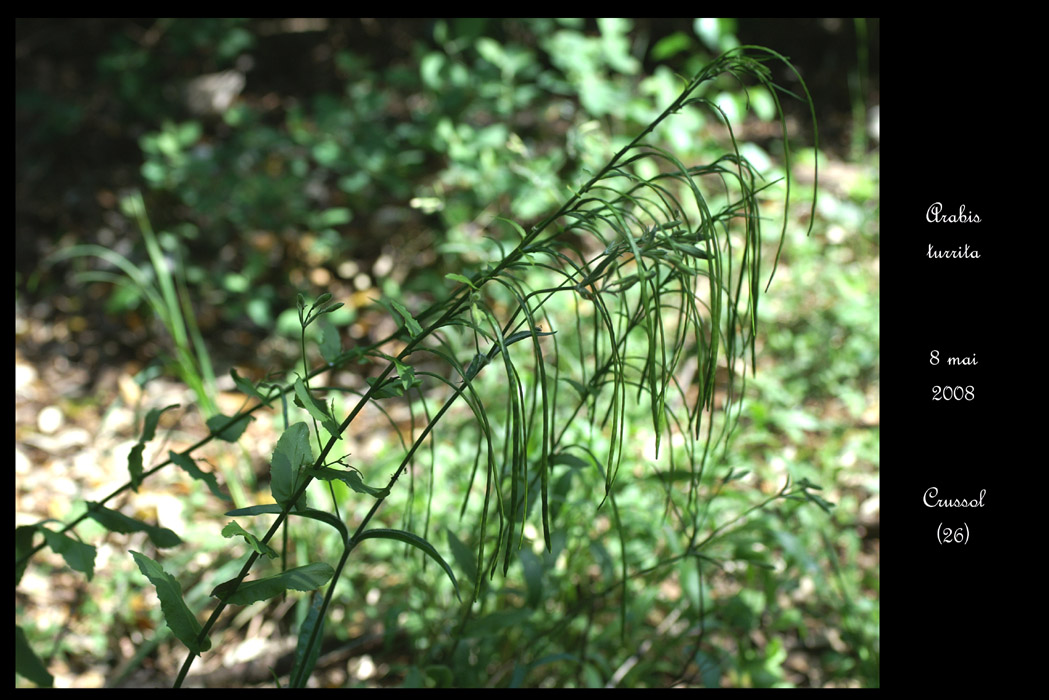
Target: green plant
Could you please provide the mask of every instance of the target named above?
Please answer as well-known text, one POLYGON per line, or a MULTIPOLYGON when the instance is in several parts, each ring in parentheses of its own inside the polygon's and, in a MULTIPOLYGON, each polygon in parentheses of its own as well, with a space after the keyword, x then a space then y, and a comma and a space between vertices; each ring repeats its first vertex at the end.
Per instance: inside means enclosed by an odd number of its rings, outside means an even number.
MULTIPOLYGON (((724 73, 741 82, 753 77, 779 103, 763 59, 786 60, 771 50, 746 47, 723 54, 686 83, 682 93, 553 212, 529 229, 506 219, 475 267, 447 275, 456 286, 449 296, 414 314, 408 298, 383 300, 400 328, 378 343, 344 350, 324 328, 317 344, 325 362, 310 370, 308 332, 339 306, 327 292, 310 305, 301 295, 297 303, 303 374, 286 383, 253 383, 232 372, 232 380, 254 405, 209 423, 210 435, 150 470, 130 464, 131 480, 57 532, 40 524, 16 528, 16 584, 33 554, 48 545, 74 569, 92 575, 94 548, 66 534, 88 518, 115 533, 144 532, 157 549, 181 544, 177 534, 106 508, 104 504, 173 463, 221 494, 215 479, 198 468, 191 454, 213 438, 236 442, 253 414, 280 401, 284 427, 269 464, 272 502, 227 511, 229 517, 274 517, 262 536, 233 520, 220 534, 246 542, 246 558, 237 575, 213 588, 216 607, 203 625, 184 600, 179 581, 150 556, 135 552, 135 564, 156 588, 169 629, 190 651, 174 684, 181 685, 195 658, 211 649, 210 635, 227 605, 247 605, 295 591, 328 590, 309 605, 298 627, 297 657, 286 684, 301 688, 312 673, 338 582, 347 574, 347 563, 363 543, 396 542, 420 551, 441 568, 463 605, 441 662, 406 670, 406 681, 441 684, 471 680, 461 652, 494 625, 525 621, 526 615, 485 616, 485 609, 499 593, 492 582, 520 563, 531 608, 539 606, 543 583, 567 549, 589 550, 606 565, 609 582, 579 597, 553 625, 521 624, 521 641, 548 642, 559 629, 599 614, 604 596, 672 567, 703 582, 704 568, 742 559, 761 568, 761 557, 742 543, 744 529, 773 504, 807 502, 829 510, 813 483, 803 478, 757 498, 734 488, 743 476, 725 460, 740 409, 743 368, 754 363, 763 251, 759 199, 781 191, 785 200, 781 241, 786 230, 791 188, 773 189, 743 156, 722 109, 702 91, 724 73), (457 434, 476 448, 462 498, 463 534, 444 532, 460 577, 432 541, 428 517, 439 490, 436 468, 421 461, 425 446, 436 456, 435 436, 463 403, 472 419, 457 434), (708 164, 691 166, 646 139, 673 114, 701 108, 730 127, 728 151, 708 164), (401 452, 391 463, 347 465, 352 457, 339 448, 365 409, 379 409, 401 400, 414 412, 401 452), (625 517, 636 487, 632 441, 652 438, 652 478, 665 490, 665 515, 661 524, 625 517), (313 521, 334 530, 338 560, 334 565, 313 555, 291 567, 288 529, 308 528, 313 521), (609 518, 614 546, 584 536, 582 543, 567 538, 585 508, 609 518), (313 386, 311 380, 333 368, 355 365, 368 386, 313 386), (413 527, 371 527, 383 504, 399 505, 409 526, 420 504, 428 515, 413 527), (630 551, 638 526, 667 530, 664 551, 630 551), (327 481, 334 512, 311 505, 313 481, 327 481), (293 420, 288 398, 311 417, 318 453, 314 454, 308 423, 293 420), (249 581, 246 576, 260 564, 280 558, 279 571, 249 581), (335 398, 357 391, 359 397, 348 412, 338 413, 335 398), (336 487, 352 494, 353 508, 340 515, 336 487), (647 433, 640 432, 637 406, 646 394, 647 433), (286 536, 280 553, 270 544, 282 527, 286 536), (428 476, 426 493, 416 493, 415 479, 428 476), (395 488, 403 475, 410 479, 407 491, 395 488), (383 486, 377 485, 387 467, 394 469, 383 486), (421 428, 415 425, 414 410, 425 416, 421 428)), ((613 668, 582 653, 555 652, 514 668, 508 683, 521 685, 533 670, 559 662, 578 664, 582 677, 622 683, 632 666, 613 668)), ((27 645, 15 664, 26 677, 42 678, 27 645)), ((632 624, 625 595, 619 595, 618 627, 623 637, 632 624)), ((773 647, 757 666, 775 681, 778 651, 773 647)), ((152 439, 162 409, 148 413, 140 444, 152 439)), ((702 627, 688 664, 705 665, 702 627)), ((704 591, 698 582, 695 598, 703 620, 704 591)))
POLYGON ((81 271, 76 278, 79 283, 98 281, 112 283, 119 292, 128 295, 124 302, 131 305, 146 301, 169 335, 174 346, 174 366, 178 377, 192 389, 206 417, 210 418, 218 412, 214 402, 215 378, 210 356, 196 321, 196 316, 189 298, 179 242, 169 235, 165 252, 149 220, 141 194, 136 192, 120 201, 125 214, 136 222, 141 232, 151 266, 151 273, 141 269, 117 251, 95 244, 76 245, 61 250, 51 256, 48 265, 72 258, 98 257, 120 273, 107 270, 81 271))

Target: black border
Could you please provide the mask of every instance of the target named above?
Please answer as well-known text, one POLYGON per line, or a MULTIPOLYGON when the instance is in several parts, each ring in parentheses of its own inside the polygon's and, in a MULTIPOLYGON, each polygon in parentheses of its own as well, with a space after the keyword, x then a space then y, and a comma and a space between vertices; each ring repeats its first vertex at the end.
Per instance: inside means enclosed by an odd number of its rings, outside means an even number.
POLYGON ((1017 312, 1027 303, 1017 259, 1025 247, 1017 235, 1023 206, 1009 193, 1024 188, 1019 148, 1038 148, 1014 118, 1026 111, 1022 101, 1037 90, 1033 76, 1007 68, 1008 47, 994 48, 995 39, 1012 36, 1018 19, 937 18, 929 20, 887 20, 883 24, 881 119, 881 460, 882 686, 948 689, 1008 686, 1019 681, 1025 624, 1033 618, 1039 593, 1033 585, 1038 579, 1016 545, 1025 537, 1026 504, 1036 497, 1024 476, 1037 466, 1020 454, 1023 437, 1016 416, 1023 411, 1014 397, 1025 331, 1017 312), (973 386, 973 401, 932 401, 932 386, 973 386), (925 507, 928 488, 937 487, 939 499, 981 500, 982 508, 925 507), (979 251, 980 259, 929 259, 929 244, 938 249, 979 251), (930 223, 929 206, 941 202, 941 215, 979 216, 980 222, 930 223), (946 527, 968 529, 967 544, 944 544, 937 541, 946 527), (973 357, 977 366, 949 367, 947 356, 973 357), (933 349, 942 360, 936 367, 929 361, 933 349))

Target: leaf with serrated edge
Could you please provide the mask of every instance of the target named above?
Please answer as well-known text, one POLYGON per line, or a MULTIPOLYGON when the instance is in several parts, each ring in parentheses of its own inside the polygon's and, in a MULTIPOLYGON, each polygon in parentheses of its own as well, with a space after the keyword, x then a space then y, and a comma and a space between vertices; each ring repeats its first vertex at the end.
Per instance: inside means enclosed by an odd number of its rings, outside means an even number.
POLYGON ((148 412, 144 422, 143 432, 139 442, 145 443, 151 441, 155 435, 155 431, 161 415, 170 409, 177 408, 180 404, 175 404, 159 409, 152 409, 148 412))
POLYGON ((325 467, 317 469, 311 469, 307 472, 315 478, 329 481, 335 479, 340 480, 347 484, 350 488, 359 493, 370 495, 376 498, 385 497, 388 493, 388 488, 375 488, 364 484, 359 473, 355 470, 339 470, 325 467))
MULTIPOLYGON (((312 448, 309 443, 309 430, 305 422, 298 422, 288 427, 281 436, 272 456, 271 467, 271 493, 278 504, 287 505, 295 492, 299 467, 304 464, 313 463, 312 448)), ((305 502, 298 504, 304 507, 305 502)))
POLYGON ((204 482, 212 493, 217 497, 226 501, 231 501, 230 497, 221 491, 214 474, 205 472, 198 467, 193 459, 186 455, 169 451, 169 459, 175 464, 188 473, 192 478, 204 482))
POLYGON ((326 408, 323 403, 318 401, 312 397, 301 378, 297 378, 294 384, 294 389, 297 397, 303 408, 307 410, 313 418, 322 423, 331 435, 339 435, 339 426, 328 413, 326 408))
POLYGON ((211 648, 211 641, 206 637, 200 645, 197 641, 202 627, 184 601, 181 586, 177 580, 165 571, 161 565, 145 555, 131 550, 132 555, 141 571, 155 587, 166 623, 178 639, 196 655, 211 648))
MULTIPOLYGON (((334 574, 334 569, 329 565, 322 562, 294 568, 266 578, 249 581, 242 581, 232 596, 225 600, 228 604, 247 605, 280 595, 287 590, 310 591, 324 585, 334 574)), ((219 585, 211 592, 212 597, 223 599, 232 587, 235 579, 219 585)))

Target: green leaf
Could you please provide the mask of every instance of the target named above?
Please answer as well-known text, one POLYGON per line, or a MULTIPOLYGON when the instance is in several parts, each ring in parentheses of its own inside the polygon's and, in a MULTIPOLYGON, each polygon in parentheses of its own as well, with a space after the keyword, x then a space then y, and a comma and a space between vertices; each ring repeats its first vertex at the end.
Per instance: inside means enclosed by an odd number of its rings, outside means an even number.
MULTIPOLYGON (((385 380, 380 387, 374 390, 371 397, 375 399, 380 399, 403 396, 405 388, 402 378, 391 378, 385 380)), ((370 386, 375 386, 376 378, 369 377, 365 379, 370 386)), ((421 383, 417 378, 413 378, 411 382, 411 386, 415 386, 421 383)))
POLYGON ((445 277, 454 281, 459 282, 468 286, 474 290, 478 289, 470 279, 462 275, 454 273, 449 273, 445 275, 445 277))
POLYGON ((734 466, 727 475, 722 479, 722 483, 724 484, 745 478, 750 472, 749 470, 739 470, 738 472, 734 466))
POLYGON ((250 421, 255 419, 248 415, 242 416, 231 424, 226 427, 234 417, 225 415, 220 413, 208 419, 206 423, 210 431, 216 435, 221 440, 232 443, 237 441, 246 429, 250 421))
POLYGON ((513 334, 505 339, 505 345, 509 346, 509 345, 520 341, 526 338, 533 336, 537 337, 554 335, 557 331, 545 332, 533 332, 525 330, 513 334))
POLYGON ((340 433, 338 424, 335 420, 328 412, 327 408, 324 403, 314 398, 306 387, 301 378, 297 377, 294 383, 294 388, 297 399, 296 403, 305 409, 316 420, 322 423, 327 431, 332 435, 336 435, 340 439, 342 439, 340 433))
POLYGON ((349 534, 344 523, 337 518, 333 514, 323 511, 308 508, 290 512, 292 515, 311 519, 328 524, 334 528, 340 533, 344 545, 349 538, 349 534))
POLYGON ((256 536, 245 530, 235 521, 232 521, 224 527, 221 532, 225 538, 231 538, 237 536, 242 536, 255 552, 265 555, 272 559, 277 557, 279 554, 268 545, 259 540, 256 536))
POLYGON ((358 541, 374 538, 390 539, 402 542, 418 548, 437 562, 444 570, 453 584, 454 590, 458 600, 462 602, 455 577, 451 568, 431 544, 424 539, 412 533, 401 530, 378 528, 368 530, 360 535, 358 541))
POLYGON ((805 497, 810 501, 814 503, 824 511, 829 514, 831 514, 831 509, 835 507, 835 504, 824 499, 818 495, 805 490, 804 493, 805 497))
POLYGON ((450 688, 454 686, 454 675, 451 669, 444 665, 435 664, 426 666, 425 672, 428 677, 433 680, 435 688, 450 688))
POLYGON ((221 584, 212 591, 211 596, 220 599, 225 599, 228 603, 236 605, 247 605, 283 594, 287 590, 310 591, 324 585, 334 574, 334 569, 326 563, 313 563, 305 566, 291 569, 273 576, 251 581, 242 581, 233 594, 226 599, 228 592, 232 590, 235 579, 221 584))
POLYGON ((265 403, 266 399, 257 389, 253 383, 239 375, 235 369, 231 369, 230 374, 236 386, 240 391, 248 396, 255 398, 265 403))
POLYGON ((110 531, 125 534, 136 532, 145 532, 154 545, 160 548, 167 548, 176 546, 183 543, 177 534, 169 529, 151 525, 125 515, 117 511, 108 509, 95 502, 88 501, 88 516, 110 531))
POLYGON ((588 396, 588 392, 586 387, 578 381, 565 377, 560 377, 561 381, 563 381, 567 383, 574 388, 581 398, 584 398, 588 396))
POLYGON ((317 311, 315 317, 322 314, 326 314, 331 313, 343 307, 346 304, 343 302, 337 302, 328 305, 322 309, 317 311))
POLYGON ((322 356, 327 363, 334 364, 341 353, 341 342, 338 330, 326 319, 322 319, 319 323, 321 330, 321 338, 318 344, 322 356))
POLYGON ((144 469, 143 466, 143 452, 145 447, 144 443, 140 442, 133 446, 129 453, 128 460, 128 469, 130 477, 130 484, 132 488, 136 493, 143 480, 144 469))
POLYGON ((446 526, 446 534, 449 547, 451 550, 453 558, 457 563, 461 570, 466 576, 471 585, 476 581, 477 575, 477 563, 475 554, 463 541, 459 539, 451 529, 446 526))
POLYGON ((96 554, 96 548, 64 535, 44 528, 40 528, 44 535, 48 545, 51 549, 62 556, 65 561, 71 568, 86 574, 89 582, 93 576, 94 562, 96 554))
POLYGON ((180 404, 175 404, 159 409, 152 409, 148 412, 144 422, 143 431, 139 443, 146 443, 150 441, 154 438, 156 429, 161 415, 170 409, 177 408, 180 404))
POLYGON ((390 299, 390 303, 400 316, 401 315, 410 334, 413 338, 421 335, 422 329, 420 325, 403 305, 396 301, 390 299))
POLYGON ((323 636, 323 628, 324 620, 320 614, 323 603, 323 596, 314 594, 309 611, 299 631, 293 669, 290 676, 293 680, 298 677, 299 681, 290 687, 304 687, 318 660, 323 636), (319 625, 320 629, 316 634, 315 641, 307 657, 306 651, 314 631, 319 625))
POLYGON ((161 603, 162 612, 167 625, 175 635, 192 653, 197 655, 211 648, 211 641, 207 637, 198 645, 198 640, 202 627, 183 599, 181 586, 178 581, 164 570, 162 566, 145 555, 130 551, 140 570, 155 587, 161 603))
MULTIPOLYGON (((33 549, 33 542, 38 526, 34 525, 16 527, 15 534, 15 556, 16 562, 27 557, 33 549)), ((15 585, 17 586, 20 582, 28 563, 28 559, 16 565, 16 572, 15 585)))
POLYGON ((675 248, 695 257, 702 259, 710 259, 710 255, 707 251, 700 249, 694 245, 676 242, 672 239, 668 239, 671 245, 675 248))
POLYGON ((225 516, 252 516, 264 514, 279 514, 283 512, 283 508, 278 504, 262 504, 233 510, 226 512, 225 516))
POLYGON ((53 687, 53 677, 47 670, 45 665, 35 654, 30 646, 22 628, 16 624, 15 653, 15 672, 41 687, 53 687))
POLYGON ((523 572, 527 588, 526 607, 536 608, 539 604, 542 598, 543 587, 542 580, 542 565, 540 560, 531 549, 526 548, 521 550, 519 555, 522 563, 523 572))
MULTIPOLYGON (((336 518, 333 514, 323 511, 307 508, 290 511, 290 515, 308 518, 327 524, 338 530, 345 544, 348 537, 348 532, 344 523, 336 518)), ((252 516, 264 514, 279 514, 284 511, 279 504, 263 504, 229 511, 224 515, 231 516, 252 516)))
POLYGON ((326 467, 316 469, 308 469, 307 473, 315 478, 330 481, 336 479, 340 480, 347 484, 350 488, 359 493, 366 494, 378 498, 385 498, 388 494, 390 488, 386 487, 381 489, 368 486, 363 483, 360 473, 356 470, 339 470, 326 467))
POLYGON ((522 239, 527 239, 527 234, 521 225, 514 221, 503 217, 496 217, 497 220, 500 220, 510 224, 522 239))
POLYGON ((394 358, 393 360, 401 381, 402 388, 406 391, 413 386, 420 383, 416 380, 413 367, 402 362, 394 358))
POLYGON ((305 317, 302 314, 302 306, 300 306, 300 322, 303 328, 307 327, 315 321, 321 316, 325 314, 331 313, 341 308, 345 305, 343 302, 335 302, 329 303, 333 295, 330 293, 324 293, 313 303, 305 317))
POLYGON ((465 373, 465 381, 471 381, 490 361, 487 355, 482 353, 476 353, 472 359, 465 373))
MULTIPOLYGON (((297 488, 299 469, 305 464, 312 464, 313 460, 312 450, 309 441, 309 430, 305 422, 298 422, 288 427, 279 439, 271 460, 271 493, 278 504, 288 506, 297 488)), ((297 505, 301 508, 306 508, 305 493, 297 505)))
POLYGON ((568 453, 559 453, 551 458, 551 465, 563 464, 571 468, 582 469, 589 469, 593 467, 593 463, 589 461, 568 453))
POLYGON ((311 218, 311 224, 316 228, 330 228, 348 223, 352 218, 352 213, 348 208, 342 207, 335 207, 323 211, 311 218))
POLYGON ((203 481, 214 495, 222 500, 231 501, 230 497, 221 491, 214 474, 205 472, 198 468, 194 460, 185 454, 174 453, 173 451, 169 451, 169 459, 196 480, 203 481))

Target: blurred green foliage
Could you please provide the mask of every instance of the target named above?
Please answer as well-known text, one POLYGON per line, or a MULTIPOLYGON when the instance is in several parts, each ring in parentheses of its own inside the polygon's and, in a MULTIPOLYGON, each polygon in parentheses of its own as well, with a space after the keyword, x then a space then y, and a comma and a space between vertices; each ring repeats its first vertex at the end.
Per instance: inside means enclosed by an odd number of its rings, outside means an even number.
MULTIPOLYGON (((370 57, 347 48, 335 51, 330 62, 339 90, 283 99, 277 106, 251 93, 252 71, 247 72, 248 92, 219 116, 172 119, 181 106, 162 90, 190 55, 201 68, 229 69, 258 43, 244 21, 172 20, 150 30, 161 35, 150 51, 120 35, 98 62, 99 75, 150 129, 139 138, 144 182, 180 207, 150 208, 159 221, 178 222, 178 234, 192 249, 187 276, 198 287, 196 296, 217 306, 227 321, 247 316, 264 329, 274 327, 274 300, 289 298, 283 270, 274 268, 268 254, 247 243, 252 232, 274 232, 283 238, 309 232, 316 242, 307 266, 335 269, 342 260, 373 254, 370 241, 389 233, 367 220, 382 206, 422 212, 426 226, 450 264, 461 265, 463 252, 478 248, 477 224, 499 214, 525 223, 535 220, 663 108, 683 85, 676 73, 693 70, 712 54, 693 33, 677 32, 651 49, 659 63, 648 76, 642 73, 643 46, 638 46, 630 20, 602 19, 589 28, 582 20, 437 20, 418 34, 409 61, 395 60, 373 67, 370 57)), ((711 96, 733 121, 749 112, 767 120, 773 116, 771 96, 759 90, 746 95, 727 82, 723 93, 711 96)), ((682 159, 701 155, 703 120, 691 114, 664 127, 659 135, 682 159)), ((694 30, 716 51, 735 44, 725 25, 697 19, 694 30)))

